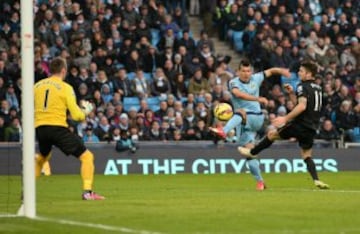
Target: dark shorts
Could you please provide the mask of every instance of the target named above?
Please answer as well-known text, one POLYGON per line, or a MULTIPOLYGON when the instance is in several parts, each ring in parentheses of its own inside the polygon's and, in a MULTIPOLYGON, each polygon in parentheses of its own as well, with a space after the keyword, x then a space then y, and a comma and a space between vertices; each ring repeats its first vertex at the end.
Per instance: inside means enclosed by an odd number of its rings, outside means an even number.
POLYGON ((288 123, 283 127, 277 130, 279 134, 282 139, 288 139, 293 137, 297 139, 299 143, 299 146, 303 149, 311 149, 313 145, 315 134, 316 136, 316 131, 304 127, 296 123, 288 123))
POLYGON ((39 150, 42 155, 48 155, 51 150, 53 145, 60 149, 64 153, 67 155, 75 155, 73 156, 78 157, 87 150, 81 138, 77 135, 71 132, 68 128, 64 127, 56 126, 41 126, 36 128, 36 135, 38 142, 39 146, 39 150))

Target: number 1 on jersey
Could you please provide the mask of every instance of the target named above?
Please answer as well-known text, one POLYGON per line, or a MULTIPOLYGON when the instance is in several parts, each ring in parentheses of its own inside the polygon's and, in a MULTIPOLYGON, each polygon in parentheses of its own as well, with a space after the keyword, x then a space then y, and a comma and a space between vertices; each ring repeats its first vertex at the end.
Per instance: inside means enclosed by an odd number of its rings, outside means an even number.
POLYGON ((47 105, 49 92, 49 90, 48 88, 45 92, 44 107, 44 109, 47 109, 47 105))

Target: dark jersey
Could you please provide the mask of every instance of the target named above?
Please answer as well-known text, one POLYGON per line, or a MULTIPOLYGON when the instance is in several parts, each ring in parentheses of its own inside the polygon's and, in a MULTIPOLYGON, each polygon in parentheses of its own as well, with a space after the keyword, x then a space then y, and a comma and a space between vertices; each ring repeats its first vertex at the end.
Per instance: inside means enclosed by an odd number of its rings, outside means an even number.
POLYGON ((311 80, 307 81, 304 81, 297 86, 296 93, 297 98, 304 97, 307 99, 307 103, 306 110, 296 117, 294 121, 304 127, 309 129, 316 130, 318 129, 320 118, 320 112, 322 108, 322 88, 311 80))

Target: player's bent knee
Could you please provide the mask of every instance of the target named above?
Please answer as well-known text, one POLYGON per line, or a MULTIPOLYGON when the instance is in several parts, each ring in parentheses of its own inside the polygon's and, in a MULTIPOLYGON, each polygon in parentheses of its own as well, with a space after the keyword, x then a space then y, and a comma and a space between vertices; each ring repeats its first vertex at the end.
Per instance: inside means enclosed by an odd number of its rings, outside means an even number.
POLYGON ((82 162, 86 161, 87 162, 93 162, 94 160, 94 156, 91 151, 87 150, 85 151, 81 154, 79 158, 82 162))
POLYGON ((41 154, 36 154, 35 158, 36 162, 41 163, 41 164, 46 162, 48 159, 48 157, 44 156, 41 154))
POLYGON ((271 130, 267 133, 267 137, 271 140, 274 140, 278 138, 278 134, 276 130, 274 129, 275 130, 271 130))
POLYGON ((240 109, 236 109, 234 113, 236 115, 240 116, 242 120, 242 122, 241 120, 242 125, 246 125, 247 119, 247 115, 245 111, 246 110, 240 109))

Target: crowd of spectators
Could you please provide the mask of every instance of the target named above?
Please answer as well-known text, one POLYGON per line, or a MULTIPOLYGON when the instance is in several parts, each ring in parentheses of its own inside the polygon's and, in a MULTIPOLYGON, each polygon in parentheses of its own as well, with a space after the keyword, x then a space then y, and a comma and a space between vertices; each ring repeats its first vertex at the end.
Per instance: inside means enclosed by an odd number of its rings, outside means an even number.
MULTIPOLYGON (((212 37, 216 36, 234 46, 234 34, 241 32, 239 53, 253 62, 255 71, 273 67, 289 67, 294 73, 293 84, 297 83, 296 72, 299 62, 304 59, 311 60, 320 65, 316 81, 323 86, 323 116, 318 138, 329 140, 338 139, 344 133, 347 141, 360 141, 356 139, 360 126, 360 24, 358 20, 360 3, 356 0, 287 0, 240 0, 234 1, 191 0, 34 0, 34 30, 35 82, 50 76, 48 65, 52 58, 59 56, 67 60, 69 65, 66 81, 74 88, 77 98, 91 101, 95 108, 84 123, 76 123, 69 118, 69 127, 86 142, 117 141, 123 134, 135 142, 143 140, 209 140, 213 138, 207 127, 216 124, 212 109, 217 102, 228 102, 231 98, 226 82, 235 76, 234 68, 228 66, 231 58, 225 54, 217 53, 212 37), (188 14, 202 20, 204 26, 199 40, 194 40, 188 14), (138 102, 128 105, 127 101, 136 98, 138 102), (149 102, 155 98, 155 105, 149 102)), ((27 77, 21 77, 20 34, 20 0, 2 0, 0 7, 0 141, 19 141, 21 134, 21 81, 27 77)), ((266 119, 265 131, 271 127, 271 119, 291 111, 294 105, 282 90, 284 80, 280 77, 273 77, 262 87, 261 94, 269 99, 269 105, 263 108, 266 119)), ((235 143, 237 137, 232 133, 227 140, 235 143)))
POLYGON ((298 81, 296 73, 301 60, 310 60, 317 64, 319 68, 316 80, 323 88, 323 109, 318 138, 327 140, 338 139, 343 135, 346 141, 360 142, 359 128, 360 127, 360 23, 358 19, 360 15, 360 2, 355 0, 296 0, 292 1, 276 0, 256 0, 252 1, 240 0, 232 1, 220 0, 213 12, 217 30, 213 33, 221 40, 229 41, 233 48, 252 60, 256 71, 272 67, 285 67, 290 68, 294 76, 291 81, 284 80, 280 77, 276 79, 272 79, 263 88, 261 94, 270 100, 270 104, 265 108, 270 120, 278 115, 285 114, 293 109, 294 104, 286 97, 281 88, 284 82, 290 82, 295 86, 298 81))

